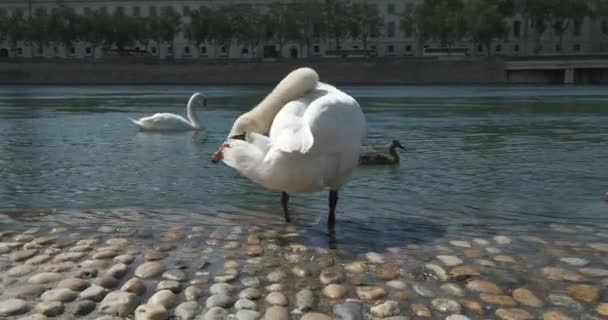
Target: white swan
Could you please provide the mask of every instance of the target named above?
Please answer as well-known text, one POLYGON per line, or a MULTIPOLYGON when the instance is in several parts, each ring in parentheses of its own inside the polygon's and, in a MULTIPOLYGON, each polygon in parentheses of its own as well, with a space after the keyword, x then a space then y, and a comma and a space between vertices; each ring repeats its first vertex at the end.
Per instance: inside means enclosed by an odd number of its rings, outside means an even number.
POLYGON ((333 230, 335 222, 335 211, 339 190, 349 179, 358 162, 361 146, 366 136, 366 121, 360 106, 354 98, 330 85, 319 82, 317 72, 308 68, 302 68, 292 72, 254 109, 240 116, 235 122, 228 138, 213 156, 213 163, 221 160, 244 176, 270 190, 282 193, 282 204, 286 221, 290 221, 287 205, 290 193, 299 193, 330 189, 329 204, 328 227, 333 230))
POLYGON ((182 116, 170 113, 157 113, 151 116, 142 118, 137 120, 129 118, 131 122, 138 126, 139 129, 143 131, 176 131, 199 130, 201 129, 200 121, 195 111, 195 107, 206 106, 206 97, 200 93, 194 93, 190 98, 187 107, 187 113, 188 119, 186 119, 182 116))

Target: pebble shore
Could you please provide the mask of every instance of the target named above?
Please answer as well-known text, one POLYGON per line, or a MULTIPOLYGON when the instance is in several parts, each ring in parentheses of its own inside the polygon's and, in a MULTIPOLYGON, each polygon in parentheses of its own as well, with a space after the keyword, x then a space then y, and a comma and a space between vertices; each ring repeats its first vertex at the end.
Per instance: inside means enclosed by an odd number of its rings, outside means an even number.
POLYGON ((119 319, 278 320, 446 319, 451 320, 482 319, 522 320, 531 319, 557 320, 573 319, 596 320, 608 318, 608 225, 588 226, 549 225, 551 237, 525 233, 495 234, 482 237, 461 235, 440 237, 422 244, 406 244, 365 253, 341 254, 334 250, 305 243, 298 227, 287 225, 270 230, 255 226, 194 226, 165 230, 151 237, 139 237, 131 230, 107 226, 86 233, 63 227, 37 227, 26 230, 0 230, 0 319, 91 319, 104 320, 119 319))

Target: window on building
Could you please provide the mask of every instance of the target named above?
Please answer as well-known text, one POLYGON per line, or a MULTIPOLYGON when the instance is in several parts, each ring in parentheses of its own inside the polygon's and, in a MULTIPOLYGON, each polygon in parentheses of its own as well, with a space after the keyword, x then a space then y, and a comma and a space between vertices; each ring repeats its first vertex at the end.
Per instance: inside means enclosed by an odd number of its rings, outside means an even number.
POLYGON ((412 50, 412 46, 410 45, 406 45, 405 50, 407 52, 411 52, 412 50))
POLYGON ((313 51, 314 53, 318 53, 320 52, 320 48, 319 45, 314 45, 313 47, 313 51))
POLYGON ((157 16, 157 8, 155 6, 151 6, 150 8, 149 6, 149 16, 157 16))
POLYGON ((371 47, 370 45, 370 49, 375 51, 377 49, 376 45, 372 45, 371 47))
POLYGON ((17 8, 13 10, 13 16, 18 17, 22 17, 24 14, 24 12, 22 8, 17 8))
POLYGON ((480 43, 477 47, 477 51, 479 52, 483 52, 483 50, 484 50, 482 45, 480 43))
POLYGON ((188 55, 190 55, 190 48, 189 46, 185 46, 184 49, 184 53, 188 55))
MULTIPOLYGON (((103 14, 107 14, 108 12, 106 7, 100 7, 99 10, 100 13, 103 14)), ((57 8, 53 8, 54 11, 57 8)))
POLYGON ((396 10, 395 9, 395 4, 393 3, 388 3, 387 8, 387 13, 390 14, 395 14, 396 10))
POLYGON ((602 33, 605 35, 608 35, 608 20, 603 20, 601 26, 602 33))
POLYGON ((581 31, 582 23, 580 22, 575 22, 573 26, 573 33, 575 37, 581 36, 581 31))
POLYGON ((200 49, 200 54, 206 54, 207 52, 207 47, 205 46, 201 46, 200 49))
POLYGON ((70 55, 74 55, 75 53, 75 49, 74 47, 70 47, 69 49, 69 53, 70 55))
POLYGON ((581 50, 581 45, 579 44, 575 44, 573 49, 574 49, 575 52, 580 52, 581 50))
POLYGON ((170 45, 167 49, 167 53, 169 54, 173 54, 173 47, 171 46, 170 45))
POLYGON ((560 45, 559 43, 555 45, 555 50, 556 52, 560 52, 561 50, 561 43, 560 45))
POLYGON ((387 48, 388 53, 394 53, 394 45, 388 45, 387 48))
POLYGON ((241 51, 241 54, 244 55, 248 54, 249 52, 248 48, 244 47, 243 47, 241 51))
POLYGON ((43 55, 43 49, 42 47, 38 47, 37 50, 38 55, 41 56, 43 55))
POLYGON ((0 8, 0 17, 4 17, 7 16, 8 12, 7 14, 8 10, 5 8, 0 8))
POLYGON ((227 47, 226 46, 222 46, 221 49, 221 53, 227 53, 227 47))
POLYGON ((23 55, 23 49, 22 47, 18 47, 17 50, 17 54, 19 55, 23 55))
POLYGON ((86 7, 84 8, 83 9, 83 13, 86 15, 90 15, 92 14, 92 10, 90 8, 86 7))
POLYGON ((139 17, 141 15, 141 11, 139 6, 135 6, 133 7, 132 8, 132 16, 139 17))
POLYGON ((184 6, 182 11, 183 16, 190 16, 191 12, 190 7, 188 6, 184 6))
POLYGON ((392 22, 388 22, 387 27, 387 35, 390 39, 391 38, 395 37, 395 22, 391 21, 392 22))
POLYGON ((513 52, 517 52, 516 53, 520 51, 520 45, 518 44, 514 44, 512 48, 513 52))
POLYGON ((155 54, 157 53, 157 48, 156 47, 152 47, 151 50, 152 53, 155 54))
POLYGON ((90 47, 86 47, 85 51, 87 55, 91 55, 92 53, 92 48, 90 47))
POLYGON ((495 52, 501 52, 502 50, 502 46, 503 45, 499 44, 495 46, 495 52))
POLYGON ((514 22, 513 20, 513 36, 516 37, 520 37, 521 29, 521 22, 519 20, 515 20, 514 22))
POLYGON ((117 8, 116 6, 115 13, 117 14, 124 15, 125 12, 124 7, 120 6, 118 6, 117 8))

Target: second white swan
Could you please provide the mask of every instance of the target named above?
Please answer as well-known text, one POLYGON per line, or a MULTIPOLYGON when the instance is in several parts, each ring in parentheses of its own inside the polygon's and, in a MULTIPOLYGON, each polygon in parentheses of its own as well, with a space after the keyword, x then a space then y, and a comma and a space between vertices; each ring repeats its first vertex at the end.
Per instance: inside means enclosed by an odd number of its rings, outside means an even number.
POLYGON ((199 107, 206 106, 207 100, 205 95, 197 92, 192 95, 187 105, 187 113, 188 119, 176 114, 168 113, 157 113, 151 116, 142 118, 138 120, 129 118, 129 120, 137 126, 141 131, 178 131, 201 130, 201 124, 197 114, 196 115, 195 107, 199 107))

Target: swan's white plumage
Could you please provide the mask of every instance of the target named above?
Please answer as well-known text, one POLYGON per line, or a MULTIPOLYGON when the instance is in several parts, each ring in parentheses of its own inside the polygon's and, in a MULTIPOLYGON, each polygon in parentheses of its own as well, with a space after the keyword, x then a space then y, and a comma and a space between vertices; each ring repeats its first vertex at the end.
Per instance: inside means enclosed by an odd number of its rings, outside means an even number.
MULTIPOLYGON (((360 106, 352 97, 330 85, 317 82, 313 88, 293 88, 285 84, 278 90, 285 81, 284 79, 269 96, 275 94, 283 98, 297 91, 300 96, 292 96, 288 102, 277 104, 263 103, 238 119, 248 118, 248 122, 236 123, 230 134, 247 133, 246 141, 229 139, 220 151, 226 164, 257 183, 271 190, 292 193, 316 191, 329 187, 333 190, 338 190, 347 182, 357 165, 361 147, 366 135, 366 122, 360 106), (273 114, 268 137, 263 136, 257 130, 263 129, 265 118, 269 114, 273 114), (258 122, 249 128, 247 124, 258 122), (251 115, 264 115, 257 118, 251 115)), ((305 81, 298 81, 297 74, 309 78, 311 69, 301 72, 295 71, 286 78, 290 84, 310 84, 305 81)))
POLYGON ((197 106, 201 106, 205 104, 205 97, 199 93, 195 93, 190 97, 187 107, 187 111, 188 119, 178 115, 170 113, 157 113, 151 116, 141 118, 137 120, 129 118, 129 120, 137 126, 140 130, 149 131, 171 131, 176 130, 180 131, 193 130, 198 130, 202 128, 198 117, 194 109, 197 106))

